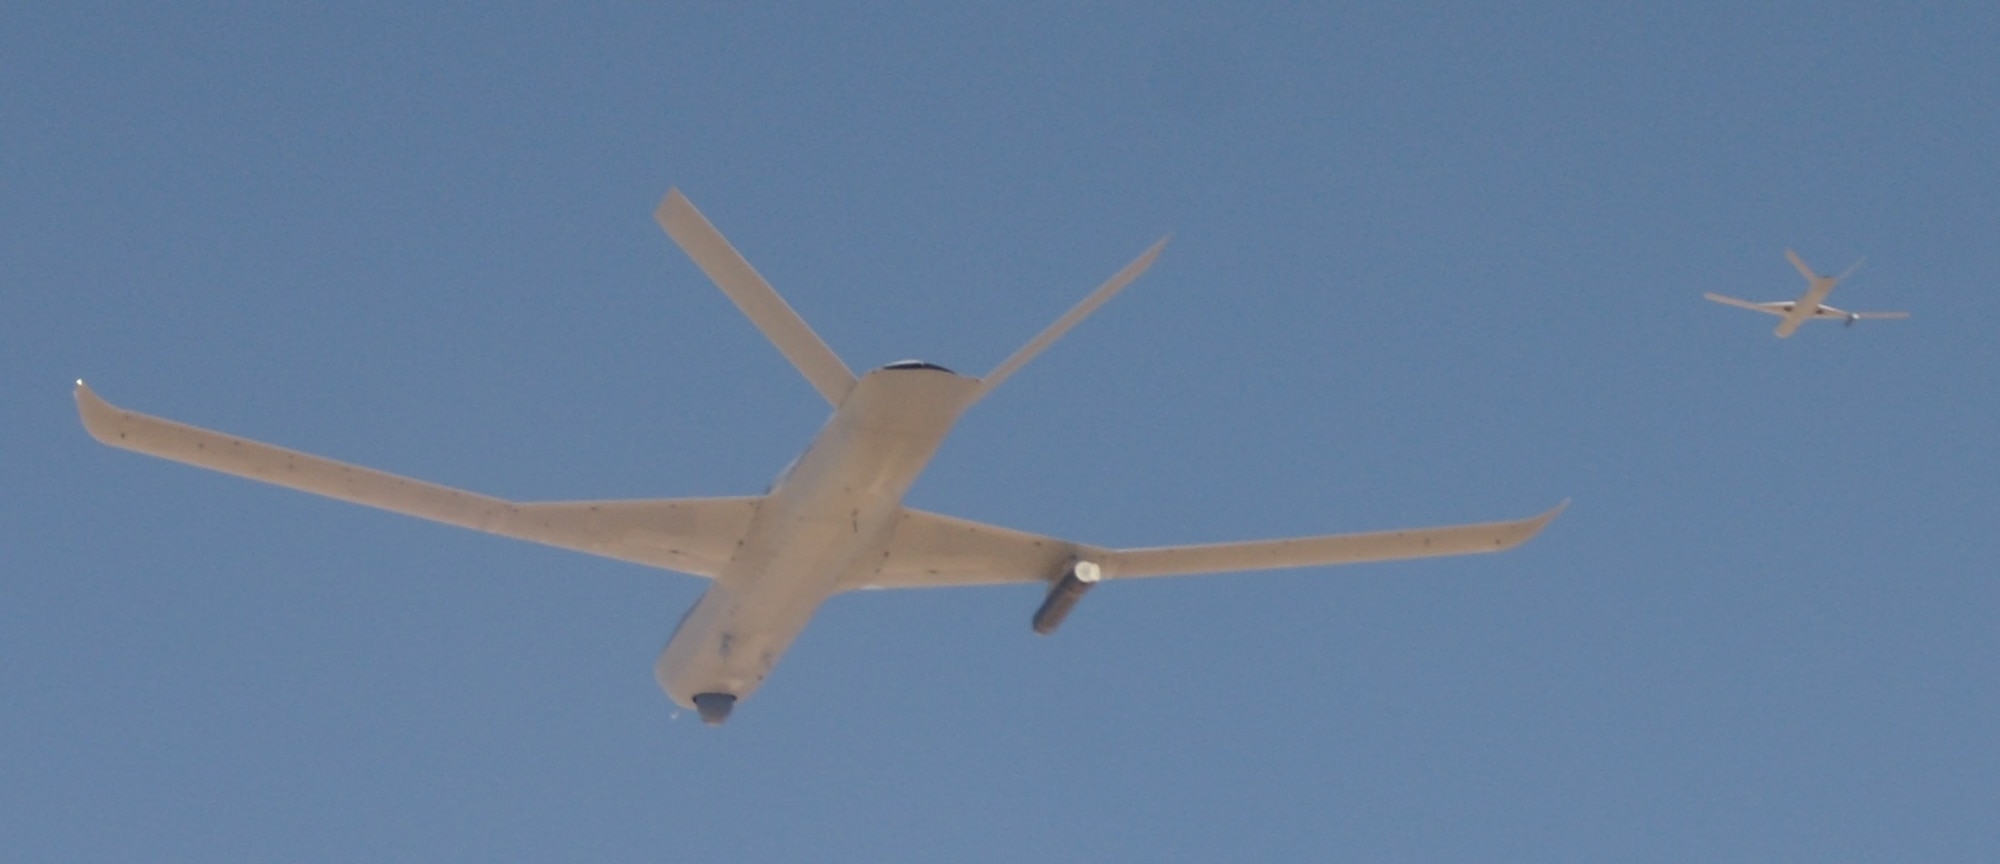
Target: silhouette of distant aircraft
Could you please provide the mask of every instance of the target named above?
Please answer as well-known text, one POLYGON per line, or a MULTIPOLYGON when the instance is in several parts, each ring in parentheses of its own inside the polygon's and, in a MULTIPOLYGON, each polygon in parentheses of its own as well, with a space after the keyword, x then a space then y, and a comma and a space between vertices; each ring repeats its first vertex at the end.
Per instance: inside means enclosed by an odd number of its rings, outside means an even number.
POLYGON ((1705 298, 1719 303, 1776 315, 1782 318, 1774 331, 1777 338, 1788 338, 1805 320, 1816 319, 1844 320, 1850 328, 1859 319, 1901 319, 1909 317, 1907 312, 1849 312, 1824 304, 1823 300, 1837 284, 1857 269, 1863 263, 1858 261, 1839 277, 1828 277, 1817 274, 1789 247, 1784 253, 1809 283, 1806 293, 1794 301, 1753 302, 1714 293, 1704 293, 1705 298))

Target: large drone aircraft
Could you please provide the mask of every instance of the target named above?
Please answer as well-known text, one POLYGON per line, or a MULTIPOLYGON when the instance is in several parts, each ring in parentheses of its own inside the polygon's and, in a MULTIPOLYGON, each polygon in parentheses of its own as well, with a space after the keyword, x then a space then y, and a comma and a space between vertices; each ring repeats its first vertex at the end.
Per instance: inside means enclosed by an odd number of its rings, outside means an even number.
POLYGON ((835 409, 808 448, 763 495, 715 498, 517 503, 410 479, 116 408, 78 382, 76 395, 83 424, 94 438, 113 446, 419 518, 710 578, 713 584, 685 615, 655 665, 655 677, 668 695, 712 725, 725 721, 737 701, 752 695, 822 604, 834 593, 857 590, 1040 582, 1050 587, 1031 624, 1037 633, 1052 633, 1086 591, 1101 580, 1364 562, 1506 550, 1529 540, 1560 512, 1562 506, 1525 520, 1384 532, 1144 549, 1107 549, 906 508, 902 499, 961 414, 1147 269, 1166 243, 1161 240, 983 378, 965 377, 928 362, 900 361, 857 377, 679 191, 671 189, 654 215, 662 227, 835 409))
POLYGON ((1844 320, 1846 326, 1850 327, 1860 319, 1900 319, 1909 317, 1907 312, 1850 312, 1826 305, 1822 302, 1834 287, 1862 264, 1858 261, 1839 276, 1829 277, 1816 273, 1792 250, 1787 248, 1784 254, 1809 283, 1806 293, 1794 301, 1753 302, 1714 293, 1704 293, 1705 298, 1719 303, 1776 315, 1783 319, 1774 331, 1778 338, 1789 338, 1803 322, 1809 319, 1823 319, 1844 320))

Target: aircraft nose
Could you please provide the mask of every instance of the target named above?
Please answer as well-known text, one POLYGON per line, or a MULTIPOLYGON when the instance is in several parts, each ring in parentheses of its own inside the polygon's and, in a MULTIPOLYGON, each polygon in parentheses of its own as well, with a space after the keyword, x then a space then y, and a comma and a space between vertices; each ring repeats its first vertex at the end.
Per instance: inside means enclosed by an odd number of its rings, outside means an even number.
POLYGON ((734 694, 722 693, 703 693, 694 696, 693 701, 703 723, 710 726, 720 725, 729 717, 737 698, 734 694))

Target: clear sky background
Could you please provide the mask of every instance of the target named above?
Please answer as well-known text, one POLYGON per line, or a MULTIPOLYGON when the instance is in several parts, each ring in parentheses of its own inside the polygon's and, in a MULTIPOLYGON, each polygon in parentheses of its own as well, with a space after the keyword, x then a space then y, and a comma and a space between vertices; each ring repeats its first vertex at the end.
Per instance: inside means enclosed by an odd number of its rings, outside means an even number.
POLYGON ((1212 5, 738 7, 343 4, 13 4, 0 33, 0 857, 35 861, 836 860, 1990 861, 2000 857, 2000 330, 2000 6, 1965 4, 1719 4, 1654 11, 1575 2, 1510 9, 1404 4, 1392 12, 1212 5), (649 216, 667 187, 682 187, 853 367, 917 357, 981 375, 1164 233, 1175 238, 1149 274, 969 413, 909 498, 915 506, 1103 545, 1155 545, 1516 518, 1574 499, 1542 537, 1506 555, 1106 585, 1052 638, 1031 635, 1032 586, 837 596, 728 726, 707 729, 656 689, 650 667, 701 580, 420 522, 106 448, 82 432, 70 395, 76 377, 129 408, 517 500, 750 494, 762 490, 823 422, 827 406, 661 232, 649 216), (1703 302, 1702 291, 1787 300, 1804 290, 1784 247, 1828 273, 1869 260, 1830 300, 1849 309, 1910 309, 1913 319, 1771 337, 1775 319, 1703 302))

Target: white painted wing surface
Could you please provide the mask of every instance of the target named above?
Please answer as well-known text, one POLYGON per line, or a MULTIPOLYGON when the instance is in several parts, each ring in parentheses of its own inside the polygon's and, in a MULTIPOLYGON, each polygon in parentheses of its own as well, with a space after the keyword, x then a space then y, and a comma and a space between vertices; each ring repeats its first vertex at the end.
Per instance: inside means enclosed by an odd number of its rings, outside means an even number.
POLYGON ((756 510, 760 497, 517 503, 361 467, 120 409, 107 403, 79 382, 75 395, 83 423, 92 436, 108 445, 379 509, 499 535, 712 578, 730 561, 756 510))
POLYGON ((1536 535, 1567 506, 1567 501, 1548 512, 1523 520, 1355 534, 1328 535, 1274 540, 1134 549, 1107 549, 915 510, 905 511, 879 569, 851 574, 841 589, 936 587, 1054 581, 1076 559, 1099 563, 1105 578, 1134 578, 1318 566, 1503 551, 1519 545, 1536 535))

